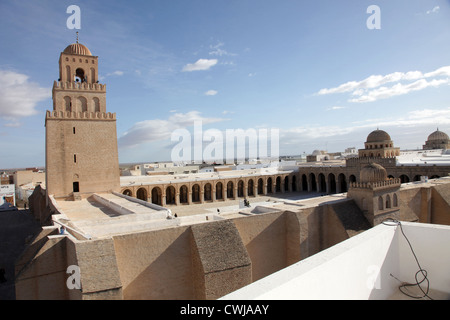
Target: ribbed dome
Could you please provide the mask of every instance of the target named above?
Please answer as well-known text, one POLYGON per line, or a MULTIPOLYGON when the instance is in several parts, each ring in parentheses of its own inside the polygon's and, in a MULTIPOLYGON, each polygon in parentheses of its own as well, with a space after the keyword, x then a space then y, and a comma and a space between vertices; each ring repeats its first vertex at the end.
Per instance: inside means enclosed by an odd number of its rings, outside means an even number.
POLYGON ((437 130, 430 135, 429 134, 428 141, 448 141, 450 139, 448 135, 445 133, 441 131, 437 130))
POLYGON ((375 163, 371 163, 363 168, 360 172, 360 182, 363 183, 371 183, 375 182, 386 181, 387 179, 387 171, 380 165, 375 163))
POLYGON ((64 53, 69 54, 83 55, 92 56, 92 54, 89 49, 85 46, 79 43, 75 43, 68 46, 64 51, 64 53))
POLYGON ((367 142, 377 142, 390 141, 391 139, 391 137, 389 135, 389 134, 382 130, 378 130, 378 129, 369 134, 367 138, 367 142))

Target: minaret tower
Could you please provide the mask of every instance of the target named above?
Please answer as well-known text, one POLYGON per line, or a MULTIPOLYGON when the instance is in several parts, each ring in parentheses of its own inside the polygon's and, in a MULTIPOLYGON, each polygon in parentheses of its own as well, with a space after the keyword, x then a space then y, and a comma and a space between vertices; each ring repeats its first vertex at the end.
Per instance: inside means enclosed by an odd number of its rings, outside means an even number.
POLYGON ((52 93, 53 99, 53 111, 47 111, 45 124, 46 128, 46 185, 48 195, 52 195, 56 198, 72 199, 77 200, 95 193, 114 191, 120 191, 120 176, 118 158, 116 123, 116 114, 106 113, 106 85, 98 83, 98 57, 93 55, 87 47, 78 43, 78 33, 76 43, 70 45, 61 53, 59 63, 59 80, 54 82, 52 93))

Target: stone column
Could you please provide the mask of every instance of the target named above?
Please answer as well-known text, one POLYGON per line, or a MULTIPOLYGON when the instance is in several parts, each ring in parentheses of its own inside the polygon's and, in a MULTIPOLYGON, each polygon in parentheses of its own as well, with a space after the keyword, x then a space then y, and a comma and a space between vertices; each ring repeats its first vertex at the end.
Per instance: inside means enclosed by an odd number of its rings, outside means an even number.
POLYGON ((180 203, 180 195, 179 191, 176 191, 175 198, 175 205, 177 205, 177 207, 180 203))

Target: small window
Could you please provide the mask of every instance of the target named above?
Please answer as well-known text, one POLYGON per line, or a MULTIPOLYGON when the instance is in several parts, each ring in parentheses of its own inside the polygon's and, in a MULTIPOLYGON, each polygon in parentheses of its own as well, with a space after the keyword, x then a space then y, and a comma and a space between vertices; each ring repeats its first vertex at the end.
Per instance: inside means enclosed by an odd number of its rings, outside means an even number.
POLYGON ((74 163, 77 163, 77 157, 75 153, 74 156, 74 163))
POLYGON ((73 192, 75 193, 79 192, 79 182, 73 182, 73 192))
POLYGON ((73 127, 73 134, 76 134, 76 129, 77 128, 73 127))

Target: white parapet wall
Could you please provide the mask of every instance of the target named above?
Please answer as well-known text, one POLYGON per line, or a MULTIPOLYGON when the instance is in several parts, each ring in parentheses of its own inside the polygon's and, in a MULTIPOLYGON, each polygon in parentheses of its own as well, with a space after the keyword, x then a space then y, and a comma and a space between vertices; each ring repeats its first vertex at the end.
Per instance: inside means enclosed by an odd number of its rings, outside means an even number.
MULTIPOLYGON (((321 300, 325 299, 338 300, 346 299, 353 300, 388 299, 398 293, 400 281, 404 282, 415 283, 415 275, 419 268, 409 245, 402 233, 399 225, 389 225, 381 224, 319 253, 223 297, 224 300, 274 300, 278 299, 287 300, 321 300)), ((431 290, 445 293, 439 297, 450 298, 450 251, 447 246, 450 241, 450 227, 437 225, 402 222, 402 228, 410 242, 422 268, 427 271, 431 290)))

